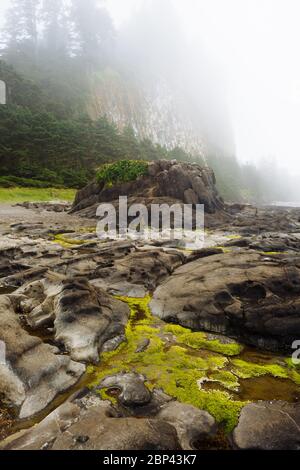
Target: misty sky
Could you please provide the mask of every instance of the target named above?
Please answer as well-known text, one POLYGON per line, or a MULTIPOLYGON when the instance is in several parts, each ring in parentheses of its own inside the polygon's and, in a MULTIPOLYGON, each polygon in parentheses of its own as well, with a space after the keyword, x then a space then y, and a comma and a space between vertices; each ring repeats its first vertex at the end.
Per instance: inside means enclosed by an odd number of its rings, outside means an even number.
MULTIPOLYGON (((172 0, 179 13, 179 17, 188 40, 189 47, 197 61, 197 50, 202 50, 215 64, 219 74, 218 78, 226 96, 233 127, 237 156, 244 161, 255 161, 265 158, 274 158, 283 166, 288 166, 300 174, 300 57, 299 53, 300 37, 299 19, 300 15, 300 0, 172 0)), ((152 0, 104 0, 112 15, 116 26, 120 26, 130 18, 142 2, 147 2, 152 0)), ((9 0, 0 0, 0 19, 9 4, 9 0)))

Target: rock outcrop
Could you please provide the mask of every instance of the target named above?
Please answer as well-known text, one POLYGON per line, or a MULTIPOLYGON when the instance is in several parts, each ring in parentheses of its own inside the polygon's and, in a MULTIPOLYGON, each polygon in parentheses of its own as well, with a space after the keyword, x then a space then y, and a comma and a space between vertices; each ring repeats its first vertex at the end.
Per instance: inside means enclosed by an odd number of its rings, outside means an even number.
POLYGON ((97 206, 101 203, 108 202, 112 203, 117 201, 120 196, 128 196, 128 200, 129 204, 136 203, 142 203, 148 206, 152 203, 169 203, 204 204, 206 213, 214 213, 218 210, 222 210, 224 206, 223 202, 217 191, 215 184, 216 183, 213 171, 207 167, 202 167, 197 164, 192 164, 174 161, 162 160, 149 163, 148 174, 140 177, 136 180, 131 182, 117 184, 112 187, 105 187, 102 183, 93 182, 78 192, 71 210, 72 214, 79 211, 81 215, 95 218, 97 206))
MULTIPOLYGON (((244 343, 275 350, 290 348, 294 339, 299 339, 300 247, 300 222, 298 210, 243 207, 219 208, 216 202, 215 213, 206 214, 215 230, 206 232, 204 249, 191 251, 171 241, 100 241, 92 226, 96 221, 64 213, 14 207, 21 215, 0 223, 0 342, 0 354, 6 346, 5 361, 0 359, 0 403, 1 449, 142 449, 161 450, 222 448, 267 449, 299 448, 299 413, 298 398, 299 371, 290 359, 261 350, 244 348, 244 343), (179 324, 201 332, 195 333, 152 317, 147 305, 153 292, 152 311, 167 322, 179 324), (84 376, 85 363, 93 363, 84 376), (8 435, 30 424, 30 428, 8 435), (102 400, 100 396, 111 399, 113 404, 102 400), (222 434, 225 426, 230 436, 222 434), (238 338, 242 344, 238 344, 231 338, 238 338), (216 421, 222 423, 217 431, 216 421)), ((202 189, 196 199, 196 186, 179 190, 174 176, 174 185, 159 184, 162 172, 170 182, 176 162, 158 162, 150 165, 149 175, 133 183, 132 201, 199 202, 202 189), (157 191, 160 186, 165 192, 163 197, 157 191)), ((118 197, 113 188, 101 188, 101 195, 118 197)), ((213 200, 213 191, 209 185, 206 189, 213 200)))
POLYGON ((175 401, 171 401, 163 406, 158 415, 158 418, 174 426, 176 430, 181 445, 183 449, 193 449, 196 442, 205 439, 207 439, 215 434, 217 430, 217 426, 213 417, 208 413, 193 406, 175 401))
POLYGON ((174 322, 194 330, 204 330, 224 334, 235 337, 245 343, 274 350, 283 349, 289 350, 294 340, 300 338, 300 319, 299 315, 300 305, 299 297, 300 289, 300 259, 296 256, 283 259, 270 258, 266 254, 250 251, 239 251, 212 256, 191 262, 177 269, 174 274, 162 283, 156 290, 150 305, 153 314, 169 322, 174 322))
POLYGON ((235 448, 242 450, 300 450, 300 404, 291 404, 283 402, 262 402, 248 404, 242 409, 238 425, 233 432, 232 440, 235 448))

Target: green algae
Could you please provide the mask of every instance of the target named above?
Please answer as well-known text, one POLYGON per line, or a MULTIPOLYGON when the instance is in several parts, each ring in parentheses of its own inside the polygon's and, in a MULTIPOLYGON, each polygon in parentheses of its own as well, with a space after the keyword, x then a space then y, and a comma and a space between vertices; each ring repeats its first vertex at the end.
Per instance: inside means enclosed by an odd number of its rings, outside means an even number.
MULTIPOLYGON (((202 356, 197 356, 185 345, 168 343, 166 336, 169 332, 167 327, 173 327, 152 316, 149 307, 150 295, 142 299, 118 297, 129 305, 131 312, 130 318, 126 328, 126 342, 122 343, 115 351, 102 354, 101 366, 89 367, 88 372, 92 375, 90 387, 97 386, 104 377, 121 372, 134 371, 144 375, 147 379, 146 384, 149 389, 160 388, 166 393, 182 402, 196 406, 211 413, 219 423, 224 423, 226 430, 230 431, 237 422, 240 410, 246 402, 233 401, 227 392, 219 391, 203 391, 197 383, 210 374, 218 371, 228 365, 228 358, 209 350, 202 356), (137 347, 141 339, 149 339, 149 345, 145 351, 136 354, 137 347)), ((200 338, 197 337, 197 348, 208 345, 209 341, 202 337, 200 346, 200 338)), ((181 334, 186 334, 189 340, 194 333, 187 329, 179 327, 181 334)), ((102 398, 110 398, 105 389, 98 391, 102 398)), ((223 377, 227 385, 229 381, 227 373, 223 377)))
POLYGON ((234 240, 241 239, 242 237, 241 235, 235 234, 229 234, 224 236, 230 240, 234 240))
POLYGON ((209 377, 208 381, 215 382, 219 383, 221 385, 225 388, 230 391, 238 392, 240 387, 239 383, 238 378, 236 375, 229 371, 225 370, 219 370, 217 371, 212 373, 209 377))
POLYGON ((54 242, 61 245, 62 247, 67 248, 72 248, 76 246, 80 246, 87 242, 84 240, 77 239, 68 237, 64 234, 56 234, 54 238, 54 242))
POLYGON ((292 380, 295 384, 300 384, 300 374, 295 370, 282 365, 276 364, 271 364, 261 365, 244 361, 240 359, 233 359, 231 362, 234 367, 233 371, 239 378, 244 379, 249 379, 254 377, 258 377, 266 375, 269 375, 275 378, 279 378, 292 380))
POLYGON ((214 246, 213 248, 219 249, 223 251, 222 252, 225 254, 226 253, 231 253, 232 251, 232 249, 222 246, 214 246))
POLYGON ((285 255, 283 254, 288 254, 288 252, 280 251, 268 251, 270 252, 263 251, 262 253, 265 255, 269 256, 273 256, 282 254, 285 255))
POLYGON ((201 332, 193 332, 190 330, 177 325, 168 324, 164 328, 164 332, 169 332, 175 335, 179 343, 183 343, 193 348, 199 349, 202 348, 228 356, 234 356, 239 354, 243 351, 243 346, 235 342, 229 343, 223 343, 216 339, 212 340, 208 340, 205 333, 201 332))
POLYGON ((294 369, 299 369, 300 371, 300 362, 298 358, 297 362, 291 358, 287 358, 286 357, 285 362, 289 368, 294 369))
MULTIPOLYGON (((179 325, 167 324, 152 315, 149 306, 151 298, 149 294, 144 298, 137 298, 117 297, 128 304, 131 314, 125 330, 126 340, 115 351, 102 353, 100 365, 87 367, 90 375, 89 387, 96 387, 106 376, 116 374, 120 372, 130 372, 134 371, 143 375, 146 379, 145 385, 151 390, 160 388, 166 393, 181 402, 192 405, 207 411, 215 418, 218 423, 222 423, 226 432, 230 432, 237 423, 241 408, 250 402, 247 395, 243 395, 243 399, 239 398, 240 384, 248 380, 267 380, 263 378, 272 377, 281 380, 286 379, 300 385, 300 375, 295 367, 287 360, 281 360, 281 364, 258 364, 245 361, 238 357, 243 350, 243 346, 235 342, 223 343, 217 339, 209 340, 205 333, 192 331, 179 325), (145 351, 136 353, 138 346, 143 339, 149 340, 149 344, 145 351), (203 388, 202 384, 214 384, 222 388, 203 388)), ((106 388, 97 391, 103 399, 109 399, 113 404, 118 400, 106 388)), ((272 397, 272 390, 270 390, 270 400, 272 397)))

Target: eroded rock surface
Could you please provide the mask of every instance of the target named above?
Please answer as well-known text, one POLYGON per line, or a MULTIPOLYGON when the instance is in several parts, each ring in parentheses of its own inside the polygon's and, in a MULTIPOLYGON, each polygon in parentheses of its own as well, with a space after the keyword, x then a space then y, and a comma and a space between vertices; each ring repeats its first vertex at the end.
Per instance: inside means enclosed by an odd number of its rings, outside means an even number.
MULTIPOLYGON (((0 295, 0 335, 8 346, 7 362, 0 365, 1 410, 8 413, 12 407, 22 417, 30 416, 47 407, 57 395, 76 386, 85 368, 83 363, 98 362, 102 352, 113 351, 126 339, 124 328, 128 320, 129 310, 126 304, 116 299, 112 295, 139 297, 154 291, 152 309, 167 322, 176 322, 193 329, 212 331, 199 351, 189 350, 192 356, 200 354, 203 368, 209 349, 208 340, 219 342, 215 360, 222 359, 222 345, 230 344, 228 337, 221 337, 220 333, 238 338, 243 342, 269 349, 289 348, 293 339, 299 339, 299 254, 300 210, 257 208, 251 206, 227 207, 215 200, 213 185, 206 186, 204 172, 200 178, 213 205, 208 204, 207 225, 216 229, 206 232, 205 248, 189 253, 182 245, 171 242, 100 241, 91 226, 97 222, 64 213, 18 207, 13 208, 20 217, 1 211, 0 238, 0 295)), ((118 390, 113 406, 91 393, 65 402, 39 423, 6 439, 0 447, 6 449, 170 449, 200 447, 207 439, 214 438, 216 428, 214 418, 204 411, 178 402, 158 388, 150 392, 143 378, 134 373, 134 367, 128 372, 100 378, 106 389, 118 390)), ((299 424, 298 405, 283 403, 276 405, 264 402, 244 407, 232 439, 235 448, 297 448, 299 424)), ((182 185, 176 188, 176 164, 168 162, 149 167, 149 181, 155 181, 154 189, 139 182, 133 185, 132 201, 156 202, 199 202, 205 193, 198 179, 192 184, 182 177, 182 185), (138 188, 146 189, 144 200, 138 188), (166 181, 172 182, 173 186, 166 187, 166 181), (157 193, 159 186, 165 192, 157 193)), ((226 390, 231 393, 236 382, 227 368, 230 363, 227 359, 220 371, 210 372, 212 379, 203 384, 202 394, 227 383, 226 390)), ((282 391, 291 378, 298 380, 297 372, 280 357, 270 362, 271 366, 284 365, 285 379, 279 379, 282 391)), ((153 345, 141 327, 142 334, 133 349, 137 362, 153 345)), ((117 197, 123 187, 116 192, 101 189, 101 198, 117 197)), ((167 349, 176 339, 176 335, 164 333, 167 349)), ((78 198, 91 204, 88 187, 78 198)), ((148 322, 136 311, 137 321, 148 322)), ((77 213, 91 212, 91 205, 77 213)), ((278 369, 272 371, 275 386, 278 369)), ((93 203, 98 205, 99 199, 97 193, 93 203)), ((251 377, 256 377, 254 363, 251 377)), ((181 380, 173 386, 183 387, 181 380)))
POLYGON ((42 342, 42 340, 27 333, 21 325, 19 319, 14 310, 11 300, 8 296, 0 296, 0 340, 5 344, 5 362, 0 365, 0 393, 4 402, 11 407, 18 408, 20 419, 36 414, 43 409, 60 393, 67 390, 77 382, 85 370, 85 366, 71 360, 68 356, 60 355, 58 349, 42 342))
POLYGON ((81 362, 92 363, 98 363, 101 349, 106 342, 123 335, 128 320, 129 310, 125 304, 112 297, 102 290, 91 285, 86 279, 81 277, 69 278, 60 278, 54 275, 49 275, 42 281, 36 281, 26 285, 15 292, 13 298, 21 298, 19 310, 24 314, 29 325, 33 330, 43 327, 54 327, 54 339, 58 345, 62 344, 73 360, 81 362))
POLYGON ((291 349, 292 342, 300 337, 300 319, 299 315, 300 305, 299 297, 300 289, 300 257, 295 256, 291 259, 279 259, 271 258, 266 255, 249 251, 239 251, 216 255, 189 263, 177 269, 172 276, 162 283, 156 290, 150 305, 152 312, 167 322, 174 322, 186 327, 196 330, 203 330, 235 336, 244 342, 272 349, 291 349))
POLYGON ((263 402, 252 403, 246 406, 242 409, 238 425, 233 432, 233 442, 235 447, 242 450, 300 450, 300 404, 289 404, 284 402, 276 401, 270 403, 261 401, 263 402))
POLYGON ((123 417, 106 401, 102 401, 93 395, 88 397, 63 404, 42 421, 31 429, 22 431, 8 438, 0 444, 0 449, 5 450, 88 450, 175 450, 180 448, 176 431, 174 427, 162 420, 155 418, 143 418, 123 417))
POLYGON ((179 441, 183 449, 192 449, 194 448, 193 444, 198 441, 208 438, 216 433, 217 427, 216 423, 213 417, 208 413, 206 411, 200 410, 190 405, 180 403, 176 401, 171 401, 162 407, 162 408, 158 415, 158 418, 171 424, 175 427, 178 435, 179 441))

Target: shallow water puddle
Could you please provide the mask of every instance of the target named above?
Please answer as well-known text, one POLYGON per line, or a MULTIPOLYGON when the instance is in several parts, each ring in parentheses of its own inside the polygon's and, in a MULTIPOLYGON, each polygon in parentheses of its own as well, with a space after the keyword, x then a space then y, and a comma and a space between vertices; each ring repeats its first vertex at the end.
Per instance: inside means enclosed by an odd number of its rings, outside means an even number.
POLYGON ((5 295, 13 293, 17 288, 18 287, 6 286, 4 287, 0 287, 0 295, 5 295))

